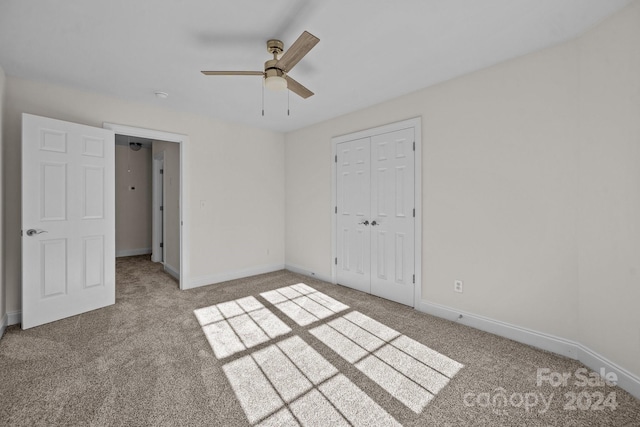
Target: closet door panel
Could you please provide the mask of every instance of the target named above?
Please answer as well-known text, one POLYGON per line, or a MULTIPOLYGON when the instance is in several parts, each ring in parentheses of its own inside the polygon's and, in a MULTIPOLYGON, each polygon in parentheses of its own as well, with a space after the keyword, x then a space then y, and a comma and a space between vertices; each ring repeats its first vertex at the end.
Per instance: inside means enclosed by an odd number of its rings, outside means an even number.
POLYGON ((370 139, 366 138, 337 144, 337 281, 341 284, 365 292, 370 292, 371 262, 371 241, 370 226, 371 200, 370 196, 371 180, 371 173, 370 166, 371 162, 370 139))
POLYGON ((414 130, 411 128, 375 136, 371 138, 371 234, 371 263, 372 267, 371 284, 371 294, 413 306, 414 290, 413 278, 414 266, 414 219, 413 215, 414 193, 414 130))

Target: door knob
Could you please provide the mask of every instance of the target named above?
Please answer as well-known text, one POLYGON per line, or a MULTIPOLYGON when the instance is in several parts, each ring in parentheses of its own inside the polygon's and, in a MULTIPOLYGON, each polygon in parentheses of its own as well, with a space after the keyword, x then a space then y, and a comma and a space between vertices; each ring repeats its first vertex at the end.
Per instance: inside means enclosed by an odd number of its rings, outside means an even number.
POLYGON ((369 221, 367 220, 363 221, 365 222, 361 222, 357 224, 361 225, 365 225, 365 226, 369 225, 369 221))
POLYGON ((379 225, 379 222, 378 224, 375 220, 371 222, 371 225, 374 226, 379 225))
POLYGON ((47 231, 39 229, 30 229, 26 231, 27 236, 32 236, 43 233, 47 233, 47 231))

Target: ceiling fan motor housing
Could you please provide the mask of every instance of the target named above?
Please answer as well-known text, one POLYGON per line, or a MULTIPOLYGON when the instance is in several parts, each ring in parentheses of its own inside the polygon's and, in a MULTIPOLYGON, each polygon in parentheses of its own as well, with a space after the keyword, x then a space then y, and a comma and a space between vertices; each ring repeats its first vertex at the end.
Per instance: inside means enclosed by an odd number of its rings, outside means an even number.
POLYGON ((273 77, 275 76, 280 77, 284 77, 284 72, 280 69, 275 66, 278 61, 277 59, 273 59, 265 62, 265 77, 273 77))
POLYGON ((279 58, 283 51, 284 45, 282 41, 273 39, 267 41, 267 48, 268 52, 274 55, 274 58, 265 62, 265 78, 274 77, 284 77, 284 73, 282 69, 276 67, 279 58))

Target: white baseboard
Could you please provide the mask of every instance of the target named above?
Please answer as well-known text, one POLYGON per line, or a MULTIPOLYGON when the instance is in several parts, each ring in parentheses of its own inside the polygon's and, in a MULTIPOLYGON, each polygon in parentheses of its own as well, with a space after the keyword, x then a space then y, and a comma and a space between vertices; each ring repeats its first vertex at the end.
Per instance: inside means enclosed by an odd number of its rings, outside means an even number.
POLYGON ((140 249, 135 249, 117 250, 116 253, 116 257, 121 257, 134 256, 139 255, 152 254, 152 249, 150 248, 138 248, 140 249))
POLYGON ((614 372, 617 377, 617 385, 621 388, 627 391, 635 397, 640 399, 640 377, 634 374, 581 344, 577 343, 578 353, 578 360, 585 365, 594 371, 599 372, 601 368, 605 368, 605 372, 614 372))
POLYGON ((332 283, 332 280, 330 276, 326 276, 306 269, 302 267, 292 264, 285 264, 284 268, 289 271, 307 276, 315 278, 322 280, 326 282, 332 283))
POLYGON ((8 317, 6 313, 5 313, 0 321, 0 337, 1 339, 3 335, 5 330, 8 325, 8 317))
POLYGON ((634 374, 588 348, 580 343, 559 337, 525 328, 515 325, 433 303, 422 300, 416 307, 419 311, 459 323, 525 344, 577 360, 596 372, 603 368, 608 372, 615 372, 618 378, 617 385, 640 400, 640 378, 634 374))
POLYGON ((164 271, 166 272, 179 281, 180 279, 180 275, 179 270, 173 267, 166 263, 164 263, 164 271))
POLYGON ((19 311, 7 312, 7 316, 8 320, 7 325, 9 326, 17 324, 20 324, 22 321, 22 313, 20 309, 19 311))
POLYGON ((202 276, 193 278, 185 285, 188 285, 182 289, 189 289, 214 284, 237 279, 244 278, 260 274, 268 273, 284 269, 284 264, 274 264, 270 265, 267 265, 241 270, 231 272, 227 272, 213 275, 202 276))
POLYGON ((577 359, 578 353, 575 343, 562 338, 532 330, 504 322, 481 316, 422 300, 416 308, 423 312, 491 333, 562 355, 573 359, 577 359))

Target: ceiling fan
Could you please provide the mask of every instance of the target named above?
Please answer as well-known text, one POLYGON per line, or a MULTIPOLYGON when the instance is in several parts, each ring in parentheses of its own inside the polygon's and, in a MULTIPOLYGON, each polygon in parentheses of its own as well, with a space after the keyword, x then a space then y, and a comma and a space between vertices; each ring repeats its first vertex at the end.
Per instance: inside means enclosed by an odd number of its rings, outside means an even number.
POLYGON ((288 75, 293 68, 320 40, 316 37, 305 30, 301 35, 283 55, 284 45, 282 41, 273 39, 267 41, 267 51, 272 54, 274 58, 265 62, 264 71, 201 71, 206 75, 250 75, 263 76, 266 88, 274 90, 281 90, 288 89, 305 99, 315 94, 288 75))

